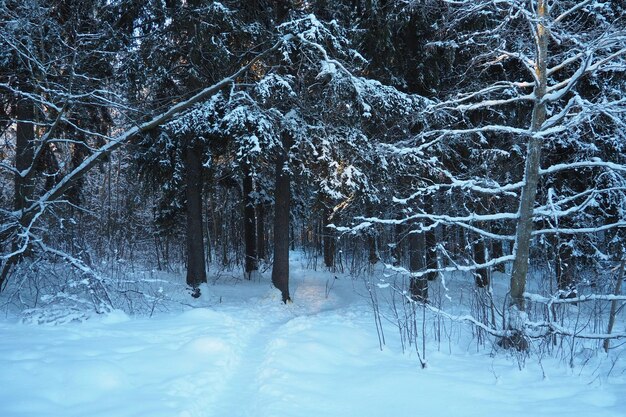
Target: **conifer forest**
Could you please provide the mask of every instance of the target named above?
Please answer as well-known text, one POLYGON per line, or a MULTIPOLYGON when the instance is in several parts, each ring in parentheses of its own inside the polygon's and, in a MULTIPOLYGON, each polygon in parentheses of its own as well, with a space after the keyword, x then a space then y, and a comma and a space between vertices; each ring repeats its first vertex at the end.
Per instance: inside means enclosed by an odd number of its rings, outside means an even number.
MULTIPOLYGON (((6 416, 370 416, 431 414, 465 416, 528 415, 530 405, 561 401, 568 415, 617 417, 626 413, 626 275, 626 2, 611 0, 0 0, 0 330, 7 338, 0 345, 2 386, 15 386, 0 396, 0 414, 6 416), (527 400, 498 405, 489 380, 506 381, 527 400), (463 375, 483 375, 470 396, 463 384, 447 386, 456 369, 463 375), (529 379, 548 375, 556 396, 538 398, 529 379), (446 388, 464 405, 480 397, 482 405, 454 411, 444 408, 446 388), (83 370, 75 374, 58 345, 85 359, 83 370), (135 375, 143 369, 134 346, 164 370, 135 375), (25 351, 42 377, 37 379, 18 359, 25 351), (579 388, 572 375, 600 385, 602 390, 579 388), (69 395, 59 387, 82 390, 84 396, 69 395), (108 359, 115 351, 119 360, 115 369, 108 359), (328 387, 316 397, 309 387, 328 387), (143 405, 123 408, 134 397, 143 405), (112 328, 136 341, 118 339, 112 328), (20 388, 38 392, 29 400, 20 388), (112 332, 98 343, 97 332, 112 332), (177 339, 190 342, 173 349, 177 339)), ((554 416, 544 407, 533 414, 554 416)))

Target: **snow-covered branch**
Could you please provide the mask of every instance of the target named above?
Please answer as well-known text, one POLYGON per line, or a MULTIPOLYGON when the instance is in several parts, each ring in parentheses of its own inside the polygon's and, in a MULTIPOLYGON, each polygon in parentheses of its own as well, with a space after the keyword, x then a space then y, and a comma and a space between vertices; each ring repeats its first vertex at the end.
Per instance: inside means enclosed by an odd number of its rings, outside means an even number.
POLYGON ((545 297, 538 294, 525 292, 524 297, 530 301, 533 302, 549 305, 556 304, 572 304, 589 301, 626 301, 626 295, 604 294, 595 294, 585 295, 569 298, 561 298, 557 296, 549 297, 545 297))
POLYGON ((544 169, 539 170, 540 175, 546 175, 567 170, 573 170, 583 168, 604 168, 616 171, 621 171, 626 172, 626 165, 605 161, 598 158, 594 158, 593 160, 587 161, 574 162, 570 163, 556 164, 544 169))
POLYGON ((177 115, 215 94, 222 89, 236 82, 238 78, 248 71, 256 62, 279 49, 291 36, 286 36, 278 41, 270 48, 256 56, 234 73, 211 86, 205 88, 190 98, 174 105, 166 111, 137 126, 133 127, 111 139, 110 141, 84 160, 81 164, 69 173, 57 184, 43 195, 22 213, 15 213, 16 217, 32 218, 41 206, 45 203, 59 199, 72 185, 76 180, 84 175, 91 169, 104 157, 120 147, 136 136, 151 130, 167 122, 177 115))

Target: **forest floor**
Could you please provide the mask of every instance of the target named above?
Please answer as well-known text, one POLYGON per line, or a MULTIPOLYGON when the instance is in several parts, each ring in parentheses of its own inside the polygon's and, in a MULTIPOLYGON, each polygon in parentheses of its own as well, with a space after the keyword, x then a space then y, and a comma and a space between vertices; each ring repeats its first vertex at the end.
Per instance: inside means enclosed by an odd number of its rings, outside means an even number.
POLYGON ((415 351, 403 353, 392 325, 383 321, 387 344, 380 350, 370 299, 363 281, 346 276, 306 270, 299 259, 292 263, 291 292, 295 303, 284 306, 266 276, 254 281, 223 279, 202 287, 203 295, 193 307, 147 316, 129 316, 119 311, 80 322, 54 325, 24 323, 9 315, 0 321, 0 417, 174 417, 301 416, 330 417, 477 416, 622 417, 626 415, 626 355, 610 356, 598 352, 571 368, 565 359, 529 357, 521 371, 515 354, 478 347, 471 336, 450 338, 442 343, 427 340, 425 356, 428 365, 422 370, 415 351))

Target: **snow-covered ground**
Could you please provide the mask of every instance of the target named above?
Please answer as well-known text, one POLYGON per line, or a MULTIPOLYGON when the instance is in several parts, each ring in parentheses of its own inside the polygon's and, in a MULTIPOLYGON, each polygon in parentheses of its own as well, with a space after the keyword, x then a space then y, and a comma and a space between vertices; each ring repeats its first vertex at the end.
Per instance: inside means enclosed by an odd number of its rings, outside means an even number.
POLYGON ((9 316, 0 322, 0 417, 127 417, 347 416, 457 416, 513 416, 626 417, 626 357, 612 360, 596 354, 586 365, 579 364, 572 369, 558 359, 529 359, 522 371, 510 353, 491 355, 488 349, 476 349, 471 341, 460 339, 443 346, 430 341, 426 351, 428 366, 421 370, 415 354, 402 353, 392 326, 386 325, 387 346, 380 351, 369 298, 362 282, 341 276, 327 292, 327 285, 334 277, 326 273, 306 271, 297 260, 293 263, 291 287, 294 303, 285 307, 266 277, 256 282, 225 280, 203 287, 203 296, 194 308, 146 317, 130 317, 120 312, 78 323, 55 325, 24 324, 9 316))

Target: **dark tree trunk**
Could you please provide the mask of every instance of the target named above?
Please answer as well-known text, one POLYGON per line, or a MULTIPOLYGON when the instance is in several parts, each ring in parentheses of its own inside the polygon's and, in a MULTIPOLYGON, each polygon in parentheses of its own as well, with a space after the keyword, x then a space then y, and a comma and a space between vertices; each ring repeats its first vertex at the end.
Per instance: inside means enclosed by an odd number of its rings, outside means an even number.
MULTIPOLYGON (((376 264, 380 259, 378 251, 377 238, 377 230, 373 228, 369 228, 367 236, 368 252, 368 260, 371 265, 376 264)), ((368 217, 373 217, 373 209, 371 203, 367 201, 366 206, 366 213, 368 217)))
MULTIPOLYGON (((503 246, 503 242, 500 240, 492 240, 491 251, 491 258, 496 259, 504 256, 503 246)), ((505 273, 505 263, 501 263, 494 266, 493 270, 498 272, 505 273)), ((497 223, 492 227, 492 231, 497 234, 501 234, 503 228, 497 223)))
MULTIPOLYGON (((434 270, 438 268, 437 257, 437 241, 435 228, 431 228, 424 233, 425 241, 425 246, 426 270, 434 270)), ((426 204, 426 212, 433 213, 432 197, 428 197, 426 204)), ((429 272, 426 276, 429 281, 435 280, 437 277, 437 272, 429 272)))
POLYGON ((193 142, 193 138, 187 138, 185 150, 186 188, 186 196, 187 202, 186 206, 187 222, 187 272, 186 281, 188 285, 194 288, 193 296, 197 298, 200 294, 198 288, 201 283, 207 282, 205 263, 203 235, 202 208, 202 149, 199 145, 188 142, 193 142))
POLYGON ((401 223, 397 223, 394 228, 394 245, 392 249, 393 266, 399 266, 402 262, 402 245, 401 241, 403 232, 403 226, 401 223))
POLYGON ((284 150, 278 157, 276 163, 275 186, 274 245, 274 258, 272 272, 272 282, 275 287, 281 291, 283 303, 291 301, 289 290, 289 234, 290 212, 290 178, 288 170, 288 164, 287 153, 291 145, 291 139, 288 134, 284 134, 283 139, 283 146, 284 150))
POLYGON ((59 179, 59 175, 60 167, 58 162, 50 145, 49 144, 44 147, 42 156, 43 162, 43 168, 46 174, 46 178, 44 188, 46 192, 56 185, 59 179))
POLYGON ((34 124, 30 121, 34 121, 34 108, 32 102, 27 99, 20 99, 17 104, 17 110, 16 114, 18 121, 16 131, 16 147, 15 166, 18 172, 15 176, 15 187, 14 206, 16 211, 20 211, 28 206, 28 200, 31 196, 33 188, 32 179, 34 172, 34 124), (29 172, 29 175, 23 176, 18 173, 29 172))
MULTIPOLYGON (((23 98, 18 101, 16 107, 16 116, 18 120, 16 130, 16 134, 15 167, 17 171, 14 177, 14 207, 16 211, 21 211, 28 207, 28 201, 32 196, 33 188, 34 160, 34 142, 35 134, 33 121, 34 119, 34 107, 30 100, 23 98), (21 174, 28 172, 28 175, 21 174)), ((19 257, 11 256, 1 265, 0 274, 0 292, 4 289, 4 285, 13 266, 18 263, 19 257)), ((10 238, 8 244, 12 245, 14 251, 19 249, 24 242, 17 238, 10 238)), ((6 235, 0 234, 0 248, 5 244, 6 235)), ((20 222, 23 227, 27 226, 28 219, 22 218, 20 222)), ((21 256, 29 252, 25 251, 21 256)), ((27 87, 23 87, 25 91, 27 87)))
POLYGON ((576 265, 575 258, 573 255, 573 249, 570 244, 570 242, 561 240, 558 246, 556 264, 557 286, 560 291, 563 291, 562 296, 565 297, 576 297, 575 284, 575 275, 576 265))
POLYGON ((247 279, 251 279, 252 272, 258 269, 257 264, 256 228, 254 202, 251 196, 253 192, 253 180, 250 167, 247 163, 242 163, 243 179, 243 184, 244 224, 245 258, 245 271, 247 279))
MULTIPOLYGON (((82 177, 74 181, 72 186, 67 190, 67 197, 69 202, 74 205, 77 206, 81 204, 81 192, 83 187, 84 181, 84 177, 82 177)), ((71 156, 71 166, 72 170, 78 167, 82 163, 85 158, 86 154, 85 146, 80 139, 80 143, 75 143, 72 145, 71 156)))
POLYGON ((314 243, 316 252, 314 252, 318 255, 323 254, 323 246, 324 226, 324 222, 315 222, 314 227, 314 243))
MULTIPOLYGON (((622 283, 624 280, 624 274, 626 265, 626 261, 622 260, 620 263, 619 271, 614 289, 614 295, 618 296, 621 295, 621 291, 622 283)), ((615 322, 616 315, 618 310, 618 300, 614 299, 611 303, 607 333, 608 334, 612 333, 615 322)), ((603 342, 603 347, 605 352, 608 352, 610 345, 610 339, 606 338, 603 342)))
MULTIPOLYGON (((424 239, 422 234, 414 233, 410 233, 408 237, 409 255, 409 270, 412 272, 417 272, 424 268, 424 239)), ((426 275, 419 277, 410 279, 410 290, 411 298, 416 301, 426 302, 428 299, 428 280, 426 275)))
MULTIPOLYGON (((484 264, 486 261, 485 253, 485 249, 484 238, 478 237, 473 243, 474 260, 476 264, 484 264)), ((480 288, 484 288, 489 286, 489 277, 487 268, 480 268, 475 271, 475 281, 476 285, 480 288)))
POLYGON ((256 213, 257 221, 256 226, 257 248, 257 253, 258 259, 266 259, 265 231, 265 207, 263 203, 259 203, 256 207, 256 213))
POLYGON ((324 261, 326 268, 333 268, 335 265, 335 254, 336 248, 335 243, 335 239, 333 231, 327 227, 331 223, 330 218, 332 214, 332 210, 326 207, 323 208, 322 218, 323 248, 324 261))
POLYGON ((372 230, 372 232, 368 234, 368 247, 369 253, 368 257, 369 263, 373 265, 377 263, 380 259, 378 251, 378 245, 376 232, 372 230))

